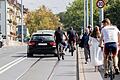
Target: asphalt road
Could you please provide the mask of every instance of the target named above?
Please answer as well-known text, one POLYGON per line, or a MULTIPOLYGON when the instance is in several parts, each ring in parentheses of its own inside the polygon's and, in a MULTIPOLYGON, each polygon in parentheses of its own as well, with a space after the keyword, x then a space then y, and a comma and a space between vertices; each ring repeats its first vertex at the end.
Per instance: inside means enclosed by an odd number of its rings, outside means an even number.
POLYGON ((51 57, 50 55, 45 57, 41 57, 37 55, 34 56, 36 57, 28 58, 26 57, 27 47, 25 46, 13 46, 9 47, 6 47, 0 48, 0 80, 76 80, 76 55, 72 56, 71 57, 69 53, 65 55, 65 59, 64 61, 62 60, 58 62, 57 57, 51 57))

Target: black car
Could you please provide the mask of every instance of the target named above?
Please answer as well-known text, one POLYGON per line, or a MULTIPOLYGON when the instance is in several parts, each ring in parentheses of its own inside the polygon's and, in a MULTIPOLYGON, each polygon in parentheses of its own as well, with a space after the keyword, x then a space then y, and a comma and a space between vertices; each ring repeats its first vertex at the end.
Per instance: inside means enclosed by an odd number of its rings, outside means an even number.
POLYGON ((53 55, 57 56, 56 44, 54 38, 55 37, 51 34, 33 34, 31 38, 28 43, 27 55, 28 57, 32 57, 34 53, 35 54, 55 54, 53 55))

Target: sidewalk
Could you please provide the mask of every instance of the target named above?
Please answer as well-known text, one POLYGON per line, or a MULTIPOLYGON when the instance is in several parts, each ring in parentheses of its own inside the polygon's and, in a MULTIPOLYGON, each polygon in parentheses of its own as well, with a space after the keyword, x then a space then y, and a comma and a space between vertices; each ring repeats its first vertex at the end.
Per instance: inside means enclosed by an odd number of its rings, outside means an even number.
MULTIPOLYGON (((76 60, 77 62, 76 54, 73 54, 75 55, 71 56, 70 52, 67 51, 64 57, 66 58, 64 60, 60 60, 57 64, 57 65, 52 74, 49 80, 77 80, 77 76, 76 63, 77 65, 76 60)), ((77 52, 73 52, 75 53, 77 52)))
POLYGON ((19 46, 26 45, 26 43, 24 43, 16 41, 10 41, 9 44, 4 43, 4 46, 3 47, 15 46, 19 46))
POLYGON ((103 80, 102 76, 101 76, 100 72, 95 72, 94 70, 94 66, 89 62, 86 64, 85 65, 84 53, 83 49, 79 48, 78 51, 79 49, 79 80, 103 80))

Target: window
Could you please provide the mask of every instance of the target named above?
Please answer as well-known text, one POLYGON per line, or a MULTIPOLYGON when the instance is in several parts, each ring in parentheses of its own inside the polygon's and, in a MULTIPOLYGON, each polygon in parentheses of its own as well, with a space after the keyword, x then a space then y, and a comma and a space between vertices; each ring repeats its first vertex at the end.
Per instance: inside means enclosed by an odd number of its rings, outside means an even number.
POLYGON ((42 41, 54 41, 54 37, 52 35, 46 34, 35 34, 37 35, 33 35, 31 40, 32 40, 39 41, 37 40, 42 41))

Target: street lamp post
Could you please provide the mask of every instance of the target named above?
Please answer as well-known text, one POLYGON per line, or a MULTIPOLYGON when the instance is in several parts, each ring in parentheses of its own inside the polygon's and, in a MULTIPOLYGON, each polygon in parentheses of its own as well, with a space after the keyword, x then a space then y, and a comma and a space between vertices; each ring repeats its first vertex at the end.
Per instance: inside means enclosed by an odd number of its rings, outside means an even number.
POLYGON ((84 0, 84 22, 83 33, 85 32, 86 22, 86 7, 85 3, 86 5, 86 0, 84 0))
POLYGON ((93 29, 93 0, 90 0, 90 23, 93 29))
POLYGON ((21 38, 23 44, 24 35, 23 34, 23 1, 21 0, 21 38))
POLYGON ((88 27, 89 23, 89 19, 88 10, 88 0, 84 0, 84 22, 83 33, 85 32, 85 28, 88 27))
POLYGON ((86 26, 87 28, 89 24, 89 20, 88 9, 88 0, 86 0, 86 26))

